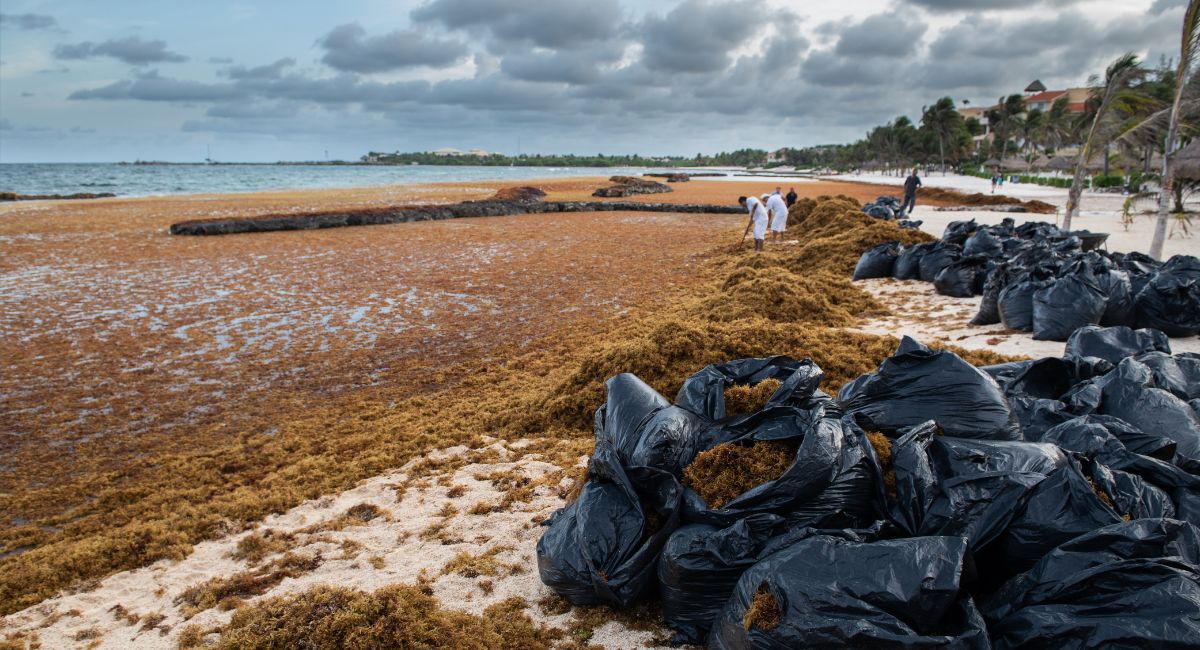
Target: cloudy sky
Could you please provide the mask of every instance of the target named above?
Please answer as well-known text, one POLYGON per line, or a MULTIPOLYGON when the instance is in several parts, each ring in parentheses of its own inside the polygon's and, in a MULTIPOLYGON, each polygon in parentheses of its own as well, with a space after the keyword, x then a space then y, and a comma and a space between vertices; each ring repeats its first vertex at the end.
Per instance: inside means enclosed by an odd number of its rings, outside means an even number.
POLYGON ((691 155, 746 147, 771 148, 851 141, 873 126, 905 113, 916 120, 923 105, 944 94, 980 105, 1022 88, 1037 77, 1051 87, 1079 86, 1118 54, 1131 50, 1154 62, 1178 45, 1183 0, 411 0, 204 0, 3 0, 0 18, 0 162, 49 161, 200 160, 209 149, 218 160, 262 161, 355 158, 369 150, 406 151, 449 147, 532 153, 627 153, 691 155))

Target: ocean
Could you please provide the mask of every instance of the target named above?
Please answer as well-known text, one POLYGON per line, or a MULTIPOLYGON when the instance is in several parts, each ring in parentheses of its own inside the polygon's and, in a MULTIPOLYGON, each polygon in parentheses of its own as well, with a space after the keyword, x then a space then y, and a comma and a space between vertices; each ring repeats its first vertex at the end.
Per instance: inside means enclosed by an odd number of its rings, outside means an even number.
POLYGON ((652 170, 647 168, 432 166, 267 165, 214 164, 160 165, 47 163, 0 163, 0 191, 29 195, 87 193, 111 193, 121 196, 167 195, 205 193, 236 193, 288 189, 355 187, 453 182, 592 176, 639 175, 652 170))

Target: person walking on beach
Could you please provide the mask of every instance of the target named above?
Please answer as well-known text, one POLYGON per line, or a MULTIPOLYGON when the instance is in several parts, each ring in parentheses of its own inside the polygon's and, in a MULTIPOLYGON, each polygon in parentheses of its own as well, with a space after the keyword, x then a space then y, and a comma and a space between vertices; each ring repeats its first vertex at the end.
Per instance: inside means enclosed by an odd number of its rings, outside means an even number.
POLYGON ((918 168, 913 168, 912 173, 904 180, 904 200, 899 211, 900 215, 908 215, 915 207, 917 188, 921 187, 922 183, 918 175, 918 168))
POLYGON ((793 186, 789 192, 786 196, 786 204, 789 208, 797 202, 798 196, 793 186))
POLYGON ((991 193, 994 194, 996 190, 998 184, 999 178, 999 174, 995 171, 991 177, 991 193))
POLYGON ((763 251, 765 233, 768 225, 768 216, 765 208, 759 198, 742 196, 738 200, 739 204, 747 208, 750 217, 749 222, 744 232, 742 240, 753 230, 756 253, 763 251))
POLYGON ((768 196, 764 195, 764 201, 770 217, 769 225, 771 233, 771 240, 774 241, 782 242, 784 232, 786 228, 788 213, 788 207, 780 194, 777 192, 768 196))

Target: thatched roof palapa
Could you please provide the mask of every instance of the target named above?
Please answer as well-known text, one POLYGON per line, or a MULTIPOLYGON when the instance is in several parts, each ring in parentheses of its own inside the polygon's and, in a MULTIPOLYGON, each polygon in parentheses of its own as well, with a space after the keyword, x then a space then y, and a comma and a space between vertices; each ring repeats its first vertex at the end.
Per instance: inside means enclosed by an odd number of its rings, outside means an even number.
POLYGON ((1001 165, 1001 161, 994 157, 986 160, 983 164, 984 167, 997 167, 1001 165))
POLYGON ((1045 167, 1052 170, 1063 171, 1074 169, 1074 162, 1066 157, 1064 156, 1057 156, 1049 160, 1045 167))
POLYGON ((1200 180, 1200 140, 1196 140, 1171 155, 1170 160, 1170 169, 1171 177, 1175 179, 1200 180))

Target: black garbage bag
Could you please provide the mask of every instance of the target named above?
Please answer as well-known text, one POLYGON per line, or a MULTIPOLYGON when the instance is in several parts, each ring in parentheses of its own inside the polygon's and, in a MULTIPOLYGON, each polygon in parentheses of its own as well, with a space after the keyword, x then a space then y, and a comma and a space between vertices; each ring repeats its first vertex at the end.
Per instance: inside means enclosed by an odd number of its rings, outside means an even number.
POLYGON ((971 235, 977 231, 979 227, 975 220, 966 221, 958 220, 950 222, 945 229, 941 238, 942 243, 943 242, 961 247, 971 235))
POLYGON ((1035 292, 1033 298, 1033 339, 1038 340, 1066 341, 1077 328, 1098 324, 1105 309, 1106 297, 1090 274, 1079 273, 1061 278, 1056 282, 1035 292))
POLYGON ((753 385, 768 379, 778 380, 782 383, 766 404, 766 408, 777 406, 796 406, 807 409, 819 402, 829 401, 829 397, 818 388, 823 376, 821 369, 809 359, 798 361, 782 354, 768 357, 742 359, 707 366, 684 381, 674 400, 676 405, 711 420, 722 420, 727 417, 724 394, 726 388, 736 385, 753 385))
POLYGON ((919 276, 922 281, 933 282, 942 270, 961 257, 961 246, 942 242, 934 242, 934 246, 921 257, 919 263, 919 276))
POLYGON ((1200 259, 1192 256, 1178 255, 1173 257, 1160 267, 1136 295, 1134 306, 1137 326, 1157 328, 1172 337, 1185 337, 1200 334, 1200 259))
POLYGON ((1122 521, 1121 515, 1103 501, 1075 460, 1069 458, 1066 463, 1054 470, 1035 486, 1018 506, 1017 512, 1002 533, 978 553, 981 584, 993 586, 1029 569, 1043 556, 1059 545, 1077 536, 1104 526, 1122 521))
POLYGON ((537 544, 538 574, 545 584, 574 605, 608 605, 627 608, 655 584, 657 560, 663 545, 679 523, 681 486, 671 473, 647 467, 622 468, 616 453, 604 440, 599 441, 589 464, 587 481, 575 501, 554 513, 544 524, 549 527, 537 544))
POLYGON ((1045 241, 1053 238, 1062 236, 1063 232, 1055 225, 1046 222, 1028 221, 1016 227, 1015 232, 1016 236, 1022 239, 1034 241, 1045 241))
POLYGON ((598 440, 604 437, 617 453, 623 465, 628 466, 630 456, 638 443, 640 430, 642 423, 659 410, 669 406, 670 402, 651 387, 632 374, 622 373, 611 378, 606 382, 607 396, 605 404, 597 410, 595 418, 595 434, 598 440))
POLYGON ((915 230, 920 229, 921 225, 923 224, 923 220, 917 220, 901 219, 896 221, 897 225, 902 228, 915 230))
POLYGON ((636 445, 630 453, 626 462, 628 467, 652 467, 670 472, 677 478, 681 478, 683 469, 692 462, 696 454, 710 443, 708 436, 714 433, 710 421, 686 409, 672 405, 656 411, 642 424, 636 445))
POLYGON ((1066 457, 1055 445, 1022 442, 973 440, 936 435, 936 426, 928 423, 909 430, 891 445, 896 494, 888 500, 889 518, 906 536, 947 535, 965 537, 974 551, 986 546, 1005 530, 1019 506, 1034 487, 1066 462, 1066 457))
POLYGON ((863 253, 853 272, 853 280, 859 280, 873 278, 892 278, 896 261, 900 253, 900 245, 898 241, 894 241, 878 245, 863 253))
POLYGON ((1004 440, 1021 440, 1020 426, 998 384, 987 374, 948 351, 933 351, 905 335, 894 355, 884 361, 875 372, 864 375, 845 385, 838 394, 838 402, 847 413, 857 416, 866 428, 894 435, 900 429, 917 425, 932 419, 950 436, 1004 440))
POLYGON ((1096 357, 1105 359, 1115 364, 1125 357, 1134 356, 1143 352, 1156 351, 1171 354, 1169 339, 1161 331, 1150 329, 1134 330, 1126 326, 1101 327, 1087 326, 1078 329, 1068 338, 1064 355, 1082 357, 1096 357))
POLYGON ((723 529, 701 524, 688 524, 675 531, 665 544, 658 566, 659 584, 664 620, 676 632, 672 643, 704 644, 714 621, 724 607, 742 574, 765 557, 815 535, 832 534, 859 541, 875 540, 879 535, 880 524, 868 529, 831 531, 809 528, 789 528, 782 517, 766 514, 755 514, 742 519, 723 529))
POLYGON ((1134 359, 1150 368, 1156 387, 1167 391, 1185 401, 1200 398, 1200 356, 1186 353, 1177 355, 1155 351, 1138 354, 1134 359))
POLYGON ((1122 419, 1143 431, 1167 436, 1177 442, 1175 463, 1193 473, 1200 473, 1200 418, 1188 403, 1168 391, 1155 386, 1153 372, 1149 367, 1132 358, 1126 358, 1119 363, 1116 369, 1100 380, 1102 394, 1101 413, 1122 419))
POLYGON ((895 210, 889 206, 876 203, 869 203, 863 207, 863 212, 873 218, 885 220, 890 220, 895 218, 895 210))
POLYGON ((1100 463, 1093 463, 1086 467, 1086 471, 1098 494, 1102 494, 1108 499, 1107 503, 1125 520, 1148 518, 1175 517, 1176 511, 1170 496, 1163 490, 1144 480, 1136 474, 1110 468, 1100 463))
POLYGON ((986 273, 986 258, 978 256, 975 257, 965 257, 954 262, 947 266, 934 278, 935 291, 940 294, 955 297, 968 298, 978 294, 982 288, 978 280, 986 273))
MULTIPOLYGON (((1130 454, 1140 455, 1169 462, 1175 455, 1176 442, 1164 436, 1144 433, 1120 419, 1109 416, 1091 414, 1078 417, 1051 428, 1043 435, 1042 440, 1117 469, 1132 468, 1130 454)), ((1177 487, 1180 483, 1170 482, 1170 486, 1177 487)), ((1191 484, 1190 480, 1183 484, 1191 484)))
POLYGON ((1010 394, 1008 398, 1009 403, 1021 426, 1025 440, 1031 441, 1041 441, 1042 437, 1046 431, 1053 427, 1070 420, 1080 415, 1073 406, 1059 400, 1034 397, 1022 394, 1010 394))
POLYGON ((1128 252, 1122 256, 1120 264, 1121 268, 1129 272, 1131 277, 1138 276, 1147 276, 1153 274, 1163 264, 1142 252, 1128 252))
POLYGON ((920 260, 939 243, 937 242, 926 242, 920 244, 904 247, 901 251, 896 261, 893 275, 894 279, 907 280, 920 279, 920 260))
POLYGON ((1105 296, 1105 309, 1100 319, 1100 326, 1112 326, 1127 325, 1133 323, 1133 303, 1132 286, 1127 272, 1119 270, 1111 269, 1099 271, 1095 273, 1096 284, 1105 296))
POLYGON ((1033 307, 1034 295, 1040 290, 1053 284, 1054 280, 1024 280, 1006 286, 999 294, 998 303, 1001 320, 1006 328, 1015 330, 1032 331, 1034 326, 1033 307))
POLYGON ((1169 519, 1141 519, 1113 524, 1084 534, 1052 550, 1028 571, 1012 579, 983 602, 981 607, 996 649, 1021 648, 1055 648, 1074 649, 1116 647, 1195 648, 1200 635, 1200 531, 1190 524, 1169 519))
POLYGON ((1113 364, 1105 360, 1092 357, 1047 357, 1025 362, 1015 362, 1012 374, 1003 371, 1005 363, 998 367, 992 365, 981 369, 998 380, 1008 397, 1018 394, 1047 399, 1060 400, 1073 388, 1082 382, 1105 375, 1114 368, 1113 364))
POLYGON ((969 323, 975 325, 985 325, 996 324, 1001 322, 998 300, 1001 292, 1008 284, 1011 279, 1011 272, 1007 263, 1002 263, 995 266, 986 276, 982 291, 982 297, 979 310, 969 323))
POLYGON ((966 240, 963 246, 963 254, 967 256, 982 255, 988 257, 995 257, 1003 254, 1003 246, 999 238, 992 234, 989 229, 983 228, 978 230, 966 240))
POLYGON ((786 527, 784 517, 762 513, 748 516, 725 528, 718 528, 702 524, 687 524, 675 531, 667 541, 659 561, 658 574, 664 620, 676 633, 673 643, 703 644, 706 640, 713 621, 720 612, 741 575, 759 560, 759 554, 771 538, 786 527))
POLYGON ((715 624, 708 644, 714 649, 770 648, 989 648, 987 631, 971 597, 961 588, 967 544, 961 537, 922 537, 865 543, 824 535, 803 540, 762 560, 743 575, 715 624))
POLYGON ((696 492, 685 485, 682 501, 682 520, 686 523, 703 523, 723 528, 751 514, 764 513, 784 516, 792 526, 837 527, 861 527, 880 519, 876 494, 877 468, 865 449, 869 444, 860 434, 837 417, 825 417, 826 406, 818 405, 810 409, 783 406, 766 409, 746 419, 740 419, 725 426, 716 444, 748 445, 772 441, 796 445, 794 461, 779 477, 764 482, 714 509, 696 492))

